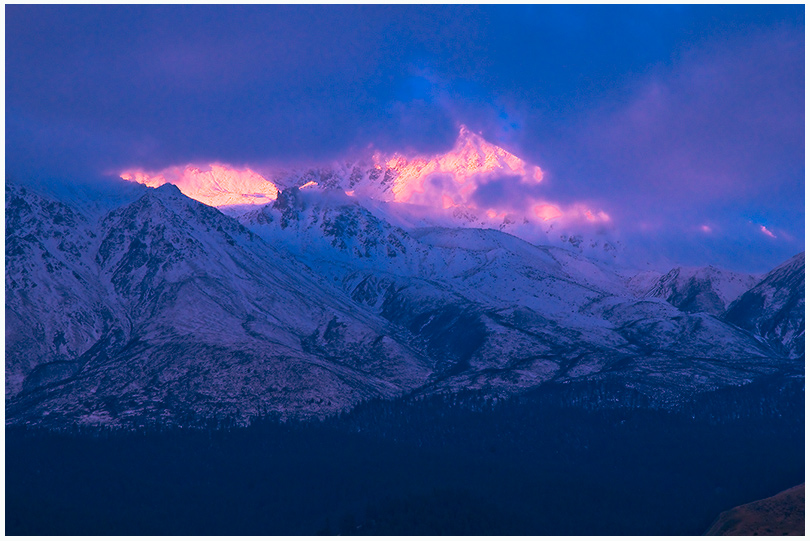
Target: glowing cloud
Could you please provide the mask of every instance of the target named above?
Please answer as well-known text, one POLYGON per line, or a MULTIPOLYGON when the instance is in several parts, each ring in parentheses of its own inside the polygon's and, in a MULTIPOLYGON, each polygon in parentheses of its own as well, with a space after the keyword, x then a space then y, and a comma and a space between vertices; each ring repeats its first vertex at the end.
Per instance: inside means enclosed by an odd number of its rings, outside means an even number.
POLYGON ((773 239, 777 238, 774 234, 763 225, 760 225, 760 229, 762 233, 769 237, 773 239))
POLYGON ((566 207, 542 199, 537 195, 544 177, 541 167, 531 165, 502 148, 488 142, 462 125, 456 143, 448 153, 432 156, 405 156, 401 154, 387 156, 377 153, 373 155, 374 168, 384 172, 386 178, 392 179, 388 192, 389 200, 400 203, 409 203, 443 209, 466 209, 494 223, 501 222, 509 216, 532 222, 561 221, 571 223, 605 224, 612 220, 604 211, 587 208, 582 202, 566 207))
POLYGON ((420 207, 420 211, 436 218, 471 220, 477 226, 500 227, 506 224, 544 224, 552 222, 576 226, 580 225, 601 226, 611 222, 610 216, 602 210, 589 208, 583 201, 564 206, 541 197, 544 174, 542 169, 487 141, 461 125, 457 141, 451 150, 443 154, 407 156, 400 154, 384 155, 376 151, 369 160, 348 164, 337 164, 325 169, 312 168, 299 171, 276 171, 268 174, 270 180, 250 169, 239 170, 220 163, 199 167, 191 165, 151 172, 135 169, 122 172, 121 178, 154 187, 167 183, 175 184, 185 195, 209 205, 219 207, 266 204, 276 199, 280 187, 297 186, 301 189, 317 190, 338 188, 352 196, 420 207))
POLYGON ((251 204, 265 204, 276 199, 278 192, 276 185, 250 169, 238 170, 222 164, 210 164, 208 170, 190 165, 184 168, 174 167, 155 173, 133 170, 125 171, 120 174, 122 179, 137 182, 150 187, 157 187, 167 183, 176 185, 182 193, 207 205, 218 207, 251 204))
MULTIPOLYGON (((496 173, 517 175, 530 178, 536 183, 542 182, 543 174, 539 167, 532 168, 532 177, 527 176, 528 166, 523 160, 503 149, 486 141, 481 137, 469 131, 465 126, 461 126, 459 136, 453 149, 444 154, 430 157, 420 156, 409 158, 399 154, 389 157, 375 154, 374 160, 377 167, 395 172, 396 176, 392 190, 396 202, 411 202, 415 194, 420 194, 430 191, 426 183, 438 174, 452 179, 457 186, 454 191, 465 197, 470 195, 477 186, 478 177, 496 173)), ((467 200, 458 204, 467 206, 467 200)))
POLYGON ((533 209, 535 215, 539 218, 545 221, 551 220, 559 217, 564 214, 556 207, 552 205, 546 204, 541 205, 535 205, 533 209))
POLYGON ((443 195, 442 198, 443 205, 442 205, 445 209, 457 206, 453 199, 447 195, 443 195))

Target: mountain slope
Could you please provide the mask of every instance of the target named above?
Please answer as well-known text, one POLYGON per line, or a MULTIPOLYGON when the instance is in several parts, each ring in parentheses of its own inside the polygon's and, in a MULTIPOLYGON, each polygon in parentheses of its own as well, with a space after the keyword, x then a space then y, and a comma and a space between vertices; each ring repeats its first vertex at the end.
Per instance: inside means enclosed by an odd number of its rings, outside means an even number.
POLYGON ((23 187, 6 184, 6 397, 20 393, 27 375, 45 361, 53 363, 51 370, 40 372, 38 377, 44 381, 72 370, 71 361, 88 349, 110 330, 118 308, 96 280, 97 271, 92 258, 87 255, 97 238, 90 219, 66 205, 43 197, 23 187))
POLYGON ((186 424, 212 418, 245 423, 253 416, 271 413, 292 417, 325 416, 367 399, 479 389, 493 397, 520 393, 547 383, 604 382, 646 397, 651 404, 671 409, 706 391, 749 383, 763 376, 801 373, 801 368, 749 333, 704 312, 689 314, 658 298, 637 298, 622 277, 606 266, 561 248, 536 246, 497 230, 426 228, 408 231, 390 224, 342 192, 292 188, 282 191, 276 201, 242 216, 242 223, 185 196, 173 185, 164 185, 116 208, 97 220, 35 194, 8 197, 7 288, 7 418, 10 423, 137 425, 152 422, 186 424), (44 342, 39 335, 65 338, 44 342))
POLYGON ((768 535, 798 535, 803 536, 805 532, 805 486, 801 484, 768 498, 739 506, 723 513, 716 519, 705 535, 735 535, 739 536, 768 535))
POLYGON ((567 250, 536 246, 496 230, 429 228, 406 231, 387 224, 350 198, 337 196, 322 197, 322 191, 283 191, 276 203, 243 218, 244 223, 266 239, 289 248, 312 268, 340 283, 352 298, 422 340, 429 352, 450 362, 423 392, 480 388, 501 392, 517 392, 545 382, 585 378, 627 377, 663 400, 678 400, 696 390, 749 381, 760 373, 772 373, 779 368, 768 349, 740 331, 706 315, 684 313, 662 301, 638 302, 623 278, 608 268, 567 250), (670 385, 668 394, 660 390, 670 385))
POLYGON ((171 185, 146 194, 134 203, 110 213, 101 224, 97 241, 86 248, 93 253, 97 280, 120 308, 96 342, 88 340, 80 354, 68 359, 72 369, 55 374, 56 356, 25 376, 25 391, 9 402, 9 417, 20 413, 78 418, 84 422, 112 424, 130 422, 129 416, 173 419, 185 415, 240 418, 270 411, 289 411, 322 415, 371 396, 394 396, 422 382, 429 371, 418 353, 397 342, 385 321, 353 310, 349 301, 289 257, 277 252, 233 220, 210 208, 185 198, 171 185), (51 377, 40 376, 49 369, 51 377))
POLYGON ((710 266, 701 268, 677 267, 662 277, 644 293, 644 296, 662 298, 680 310, 691 313, 700 312, 706 312, 715 315, 721 315, 735 299, 758 283, 759 279, 753 275, 731 272, 710 266))
POLYGON ((152 187, 170 183, 177 185, 183 194, 235 216, 255 211, 258 206, 268 204, 277 198, 279 192, 293 188, 322 192, 339 192, 355 199, 382 219, 402 227, 407 223, 412 227, 491 228, 501 230, 532 242, 559 246, 608 261, 615 261, 622 249, 622 243, 612 238, 610 216, 587 201, 577 201, 564 205, 542 197, 543 170, 461 126, 454 146, 444 152, 422 155, 371 151, 359 158, 354 156, 328 164, 288 169, 266 169, 261 173, 217 163, 169 168, 159 172, 127 171, 121 173, 122 178, 152 187), (494 191, 519 189, 525 196, 513 199, 493 196, 494 191))
POLYGON ((734 301, 724 315, 725 320, 765 338, 770 343, 792 358, 804 357, 804 251, 768 273, 761 282, 734 301))

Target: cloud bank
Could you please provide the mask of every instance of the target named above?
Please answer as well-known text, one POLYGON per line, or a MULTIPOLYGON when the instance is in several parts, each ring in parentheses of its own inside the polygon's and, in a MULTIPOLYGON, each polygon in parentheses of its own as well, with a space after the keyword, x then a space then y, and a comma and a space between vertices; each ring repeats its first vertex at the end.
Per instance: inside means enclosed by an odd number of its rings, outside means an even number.
POLYGON ((159 172, 176 167, 228 164, 234 171, 261 171, 359 159, 373 149, 385 155, 440 156, 455 148, 458 124, 543 171, 542 183, 533 182, 531 171, 482 177, 470 189, 437 176, 411 195, 418 198, 431 189, 441 195, 439 206, 473 205, 500 213, 510 209, 549 223, 569 217, 582 222, 607 224, 655 256, 664 250, 697 264, 722 263, 740 270, 769 268, 804 248, 804 12, 801 6, 131 6, 6 6, 6 175, 21 180, 33 178, 78 182, 131 170, 159 172), (751 220, 764 225, 776 239, 755 228, 753 238, 745 233, 751 220))

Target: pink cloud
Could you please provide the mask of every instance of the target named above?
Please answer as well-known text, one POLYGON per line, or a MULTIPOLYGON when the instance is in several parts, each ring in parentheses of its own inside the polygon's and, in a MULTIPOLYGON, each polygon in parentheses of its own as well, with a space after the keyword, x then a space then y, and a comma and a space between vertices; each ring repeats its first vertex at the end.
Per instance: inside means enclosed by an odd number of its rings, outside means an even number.
POLYGON ((500 147, 488 142, 462 125, 456 144, 447 152, 433 156, 374 155, 374 162, 379 169, 393 173, 392 193, 394 202, 415 204, 439 209, 462 208, 497 223, 508 217, 538 223, 553 221, 569 224, 605 224, 611 222, 611 217, 604 210, 590 208, 585 202, 576 202, 567 206, 547 200, 543 193, 544 172, 540 167, 529 163, 500 147))
MULTIPOLYGON (((335 171, 344 171, 346 177, 336 185, 357 197, 381 200, 396 204, 418 205, 438 218, 454 215, 477 216, 478 225, 496 227, 506 222, 542 225, 560 224, 566 227, 600 227, 612 223, 612 218, 603 210, 593 207, 585 201, 578 201, 565 205, 548 199, 545 195, 544 174, 542 169, 491 143, 462 126, 456 143, 450 151, 434 155, 386 155, 376 151, 365 164, 364 181, 350 180, 356 168, 336 165, 335 171)), ((177 166, 153 172, 136 169, 124 171, 119 175, 124 179, 155 187, 168 183, 176 185, 185 195, 212 206, 221 207, 250 204, 266 204, 276 199, 279 188, 297 184, 302 177, 293 172, 264 170, 264 176, 249 168, 239 169, 218 162, 205 166, 177 166)), ((312 180, 299 188, 318 188, 318 181, 312 180)))
POLYGON ((777 237, 769 230, 763 225, 760 225, 760 229, 762 233, 771 238, 776 239, 777 237))
POLYGON ((552 205, 546 204, 540 204, 533 207, 534 214, 539 218, 544 221, 552 220, 559 217, 564 214, 556 207, 552 205))
POLYGON ((121 179, 137 182, 150 187, 157 187, 167 183, 175 184, 183 194, 210 206, 223 207, 232 205, 265 204, 276 199, 278 190, 274 183, 248 168, 240 170, 223 164, 214 163, 206 167, 188 165, 183 168, 171 167, 159 172, 148 172, 136 169, 124 171, 120 175, 121 179))

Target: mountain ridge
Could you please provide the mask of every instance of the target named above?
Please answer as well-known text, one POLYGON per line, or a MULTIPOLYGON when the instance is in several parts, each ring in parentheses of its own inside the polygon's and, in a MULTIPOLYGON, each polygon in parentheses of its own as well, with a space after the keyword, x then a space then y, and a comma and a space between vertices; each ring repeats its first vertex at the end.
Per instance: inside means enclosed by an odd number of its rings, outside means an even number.
POLYGON ((60 205, 7 185, 7 312, 13 316, 7 325, 7 421, 12 424, 57 424, 67 422, 129 426, 150 419, 183 424, 194 418, 230 416, 240 423, 270 412, 292 417, 325 416, 370 398, 478 389, 497 397, 522 392, 547 382, 612 381, 645 395, 659 407, 676 407, 697 393, 756 380, 764 374, 792 373, 799 370, 770 345, 706 312, 685 313, 661 298, 638 296, 618 274, 605 265, 560 248, 536 246, 497 230, 430 228, 407 231, 387 223, 344 194, 331 195, 292 188, 239 221, 185 196, 174 186, 149 187, 141 197, 109 212, 96 223, 68 210, 49 212, 60 205), (29 321, 45 318, 54 336, 76 322, 86 322, 68 350, 61 343, 43 351, 35 338, 20 339, 29 321), (66 270, 58 273, 35 238, 58 238, 72 242, 81 257, 73 261, 60 254, 66 270), (33 306, 24 302, 30 291, 58 284, 60 289, 33 306), (32 366, 19 361, 25 358, 44 361, 32 366), (86 306, 81 298, 99 300, 86 306), (57 228, 64 219, 71 227, 57 228))
POLYGON ((755 286, 737 298, 723 315, 724 319, 740 327, 753 332, 779 347, 792 358, 803 357, 805 349, 804 338, 804 252, 801 252, 772 270, 755 286))
POLYGON ((438 226, 499 229, 530 241, 558 245, 610 261, 623 251, 623 244, 611 236, 611 216, 588 201, 556 202, 541 194, 545 175, 539 166, 531 164, 460 125, 457 140, 452 148, 443 153, 431 154, 386 153, 370 150, 365 157, 340 160, 327 164, 286 169, 268 166, 261 174, 248 168, 239 168, 217 163, 170 168, 156 172, 128 170, 121 173, 121 178, 151 187, 173 182, 189 197, 219 208, 224 212, 235 217, 252 212, 257 206, 272 204, 282 192, 294 189, 344 193, 360 202, 383 220, 408 222, 414 227, 438 226), (519 189, 526 195, 517 199, 517 206, 508 204, 503 197, 492 197, 491 191, 519 189))

